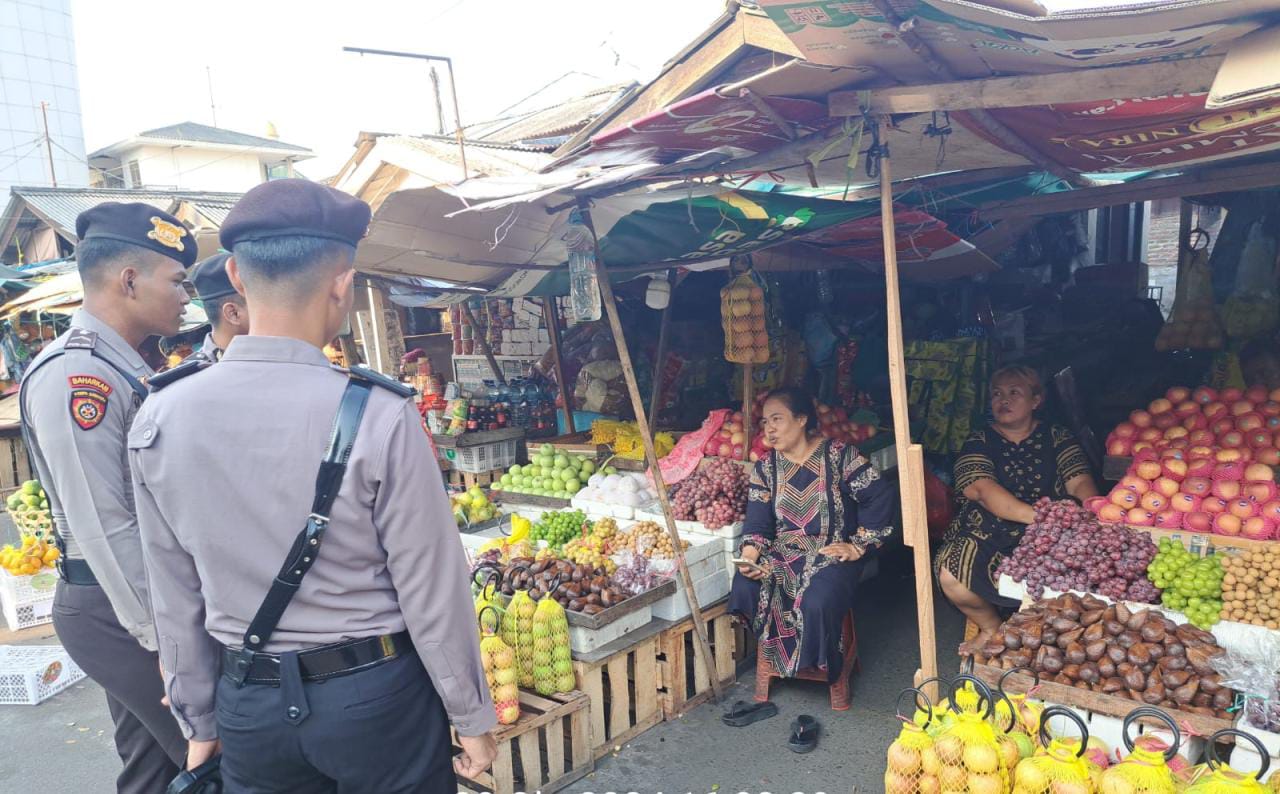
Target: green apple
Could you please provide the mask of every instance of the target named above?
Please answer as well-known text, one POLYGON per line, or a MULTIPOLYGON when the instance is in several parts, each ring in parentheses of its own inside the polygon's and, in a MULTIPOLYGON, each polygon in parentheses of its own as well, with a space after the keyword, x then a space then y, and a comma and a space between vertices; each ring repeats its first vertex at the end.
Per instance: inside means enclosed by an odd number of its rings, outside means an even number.
POLYGON ((539 452, 541 455, 550 457, 555 455, 555 449, 553 445, 549 443, 545 443, 540 446, 539 452))

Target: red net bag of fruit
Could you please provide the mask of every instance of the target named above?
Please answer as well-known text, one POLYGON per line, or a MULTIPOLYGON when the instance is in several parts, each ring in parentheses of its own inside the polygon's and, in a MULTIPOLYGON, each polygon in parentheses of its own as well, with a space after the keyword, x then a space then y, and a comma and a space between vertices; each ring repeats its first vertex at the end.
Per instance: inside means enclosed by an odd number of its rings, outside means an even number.
POLYGON ((1044 749, 1037 754, 1019 762, 1015 771, 1013 791, 1017 794, 1091 794, 1095 790, 1092 767, 1084 757, 1088 741, 1088 730, 1082 719, 1071 710, 1057 706, 1050 706, 1043 711, 1039 728, 1039 737, 1044 749), (1048 728, 1049 722, 1053 717, 1066 717, 1075 723, 1080 733, 1079 739, 1051 738, 1048 728))
POLYGON ((721 311, 725 342, 725 357, 727 361, 744 364, 762 364, 769 361, 769 339, 766 327, 765 293, 763 288, 752 272, 748 271, 731 280, 721 291, 721 311))
POLYGON ((933 707, 925 693, 919 689, 909 688, 902 691, 898 697, 896 713, 903 724, 898 737, 889 745, 884 782, 886 794, 929 794, 940 790, 938 775, 940 764, 936 754, 933 750, 934 739, 927 730, 932 720, 933 707), (909 694, 914 696, 916 714, 926 713, 924 726, 904 716, 901 709, 904 696, 909 694))
POLYGON ((1270 759, 1267 750, 1257 738, 1247 732, 1235 729, 1223 729, 1212 734, 1208 740, 1208 772, 1200 776, 1197 780, 1184 790, 1186 794, 1269 794, 1269 789, 1260 782, 1269 770, 1270 759), (1261 759, 1261 766, 1258 771, 1250 773, 1242 772, 1222 763, 1217 754, 1218 741, 1232 735, 1237 743, 1243 740, 1250 742, 1261 759))
POLYGON ((941 791, 975 794, 1000 794, 1009 790, 1012 773, 1008 760, 1001 752, 1001 745, 995 729, 989 721, 993 713, 994 699, 985 683, 972 676, 960 675, 953 686, 952 701, 953 720, 950 726, 936 738, 934 746, 938 761, 938 778, 941 791), (983 713, 970 713, 955 704, 963 683, 969 683, 979 692, 985 707, 983 713))
POLYGON ((1170 763, 1178 759, 1177 752, 1181 742, 1181 733, 1176 724, 1168 714, 1157 708, 1145 706, 1132 710, 1123 722, 1123 741, 1129 752, 1120 762, 1104 771, 1099 780, 1099 790, 1104 794, 1175 794, 1176 783, 1170 763), (1130 735, 1130 728, 1139 718, 1155 718, 1167 724, 1173 738, 1172 744, 1165 743, 1160 737, 1149 734, 1140 737, 1135 742, 1130 735))

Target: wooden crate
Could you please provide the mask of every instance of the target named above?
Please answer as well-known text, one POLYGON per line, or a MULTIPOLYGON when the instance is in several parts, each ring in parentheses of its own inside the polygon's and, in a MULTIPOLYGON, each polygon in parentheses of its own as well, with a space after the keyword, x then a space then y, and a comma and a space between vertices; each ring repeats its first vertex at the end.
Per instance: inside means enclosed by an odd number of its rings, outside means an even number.
MULTIPOLYGON (((662 691, 659 697, 665 719, 672 719, 711 699, 714 692, 695 634, 693 618, 687 618, 662 631, 658 666, 662 691)), ((731 684, 736 678, 738 643, 733 621, 727 610, 727 600, 701 610, 707 627, 709 645, 715 664, 716 675, 723 686, 731 684)))
POLYGON ((592 753, 588 720, 589 698, 579 691, 545 697, 520 690, 521 717, 514 725, 501 726, 494 732, 499 751, 490 771, 471 779, 459 779, 460 789, 497 794, 513 794, 517 792, 554 792, 594 771, 595 757, 592 753))
POLYGON ((477 473, 463 472, 452 468, 447 471, 449 486, 467 489, 474 487, 486 488, 499 480, 504 472, 503 470, 494 470, 489 472, 477 473))
POLYGON ((573 664, 579 688, 590 700, 589 719, 594 759, 614 750, 663 720, 663 713, 659 701, 658 657, 662 628, 669 624, 664 621, 653 621, 650 625, 590 653, 575 656, 573 664))

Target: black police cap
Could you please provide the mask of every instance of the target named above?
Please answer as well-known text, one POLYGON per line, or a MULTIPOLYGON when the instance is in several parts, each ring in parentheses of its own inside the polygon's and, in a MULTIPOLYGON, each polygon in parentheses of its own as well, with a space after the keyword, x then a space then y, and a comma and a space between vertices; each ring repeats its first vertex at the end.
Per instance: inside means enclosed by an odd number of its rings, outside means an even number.
POLYGON ((355 247, 365 235, 371 216, 370 208, 364 201, 327 186, 301 179, 282 179, 261 184, 245 193, 228 215, 220 230, 220 240, 223 248, 231 251, 237 243, 289 236, 310 236, 339 241, 355 247))
POLYGON ((197 254, 197 245, 193 235, 175 216, 144 203, 105 202, 79 214, 76 223, 76 234, 80 241, 95 239, 110 239, 128 243, 158 252, 179 262, 186 268, 194 264, 197 254))
POLYGON ((230 258, 230 254, 223 252, 207 258, 198 263, 193 271, 190 279, 200 300, 207 301, 234 294, 236 291, 226 272, 226 261, 230 258))

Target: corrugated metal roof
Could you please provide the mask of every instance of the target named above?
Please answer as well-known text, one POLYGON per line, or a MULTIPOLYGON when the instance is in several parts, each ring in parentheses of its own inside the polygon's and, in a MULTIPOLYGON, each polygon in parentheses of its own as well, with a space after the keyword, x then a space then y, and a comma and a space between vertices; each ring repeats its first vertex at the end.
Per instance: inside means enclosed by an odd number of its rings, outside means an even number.
POLYGON ((177 202, 184 201, 230 207, 242 195, 237 193, 217 193, 182 191, 158 191, 117 189, 19 187, 12 188, 12 194, 23 199, 34 213, 45 218, 67 236, 74 236, 76 218, 82 212, 108 201, 141 202, 169 212, 177 202))
POLYGON ((192 206, 202 215, 218 227, 221 227, 230 211, 234 206, 234 202, 191 201, 192 206))
POLYGON ((181 123, 142 132, 136 137, 209 143, 225 145, 292 150, 303 153, 312 153, 308 148, 283 142, 276 139, 262 137, 187 121, 181 123))
MULTIPOLYGON (((535 172, 551 161, 550 155, 540 151, 512 145, 465 141, 468 169, 472 176, 503 176, 535 172)), ((459 147, 455 138, 436 136, 398 136, 379 140, 393 147, 402 147, 413 152, 429 155, 430 160, 419 162, 412 159, 402 160, 395 158, 394 154, 384 151, 384 159, 410 171, 434 178, 434 172, 439 170, 439 164, 452 164, 460 167, 459 147)))
POLYGON ((491 141, 507 142, 536 141, 565 136, 577 131, 611 105, 636 87, 634 83, 609 86, 548 108, 539 109, 468 127, 467 134, 473 137, 491 141))

